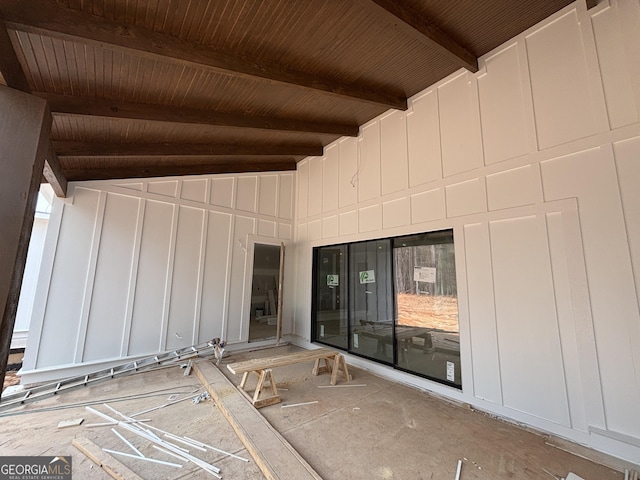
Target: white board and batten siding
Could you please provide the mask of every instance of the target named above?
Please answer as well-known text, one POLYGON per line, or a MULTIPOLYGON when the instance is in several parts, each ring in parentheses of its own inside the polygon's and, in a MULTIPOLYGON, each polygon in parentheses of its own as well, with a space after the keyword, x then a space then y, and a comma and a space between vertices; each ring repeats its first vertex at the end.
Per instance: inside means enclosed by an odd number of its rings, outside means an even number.
POLYGON ((285 265, 284 331, 304 345, 311 340, 312 247, 450 228, 454 231, 458 288, 462 379, 461 391, 352 357, 353 363, 636 463, 640 462, 640 156, 640 5, 639 0, 603 0, 588 12, 580 0, 482 57, 477 74, 461 70, 410 99, 408 111, 389 111, 361 127, 358 138, 342 138, 325 148, 324 155, 300 161, 296 172, 72 183, 70 199, 54 201, 23 368, 25 382, 63 377, 138 356, 197 343, 219 336, 231 342, 246 343, 252 250, 254 241, 294 244, 285 265))
POLYGON ((578 1, 480 59, 480 72, 473 74, 462 70, 410 99, 408 111, 389 111, 362 127, 358 138, 340 139, 325 149, 325 155, 300 161, 297 174, 295 334, 310 342, 311 272, 312 247, 449 228, 453 228, 457 265, 463 387, 460 391, 369 363, 368 368, 639 464, 640 460, 640 150, 640 3, 636 0, 608 0, 589 11, 578 1))
MULTIPOLYGON (((38 292, 23 369, 23 381, 31 382, 67 376, 97 369, 132 358, 201 343, 219 337, 231 343, 247 342, 249 316, 245 296, 254 242, 291 244, 293 233, 295 172, 276 172, 267 174, 225 175, 119 181, 100 181, 71 184, 69 199, 54 202, 38 287, 38 292)), ((290 316, 284 307, 284 334, 290 327, 290 316)), ((292 279, 286 279, 285 287, 292 288, 292 279)))

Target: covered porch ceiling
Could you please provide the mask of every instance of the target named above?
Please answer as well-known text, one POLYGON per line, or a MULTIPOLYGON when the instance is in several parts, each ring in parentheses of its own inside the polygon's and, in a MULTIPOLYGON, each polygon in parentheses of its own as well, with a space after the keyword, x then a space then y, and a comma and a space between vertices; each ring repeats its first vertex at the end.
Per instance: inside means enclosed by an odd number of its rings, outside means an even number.
MULTIPOLYGON (((323 155, 323 147, 342 136, 357 136, 359 126, 391 108, 404 110, 410 97, 462 67, 474 72, 479 68, 476 59, 569 4, 571 0, 277 0, 0 0, 0 83, 47 99, 53 119, 50 151, 44 175, 60 195, 66 181, 203 174, 293 170, 301 158, 323 155)), ((587 0, 588 8, 597 0, 587 0)))

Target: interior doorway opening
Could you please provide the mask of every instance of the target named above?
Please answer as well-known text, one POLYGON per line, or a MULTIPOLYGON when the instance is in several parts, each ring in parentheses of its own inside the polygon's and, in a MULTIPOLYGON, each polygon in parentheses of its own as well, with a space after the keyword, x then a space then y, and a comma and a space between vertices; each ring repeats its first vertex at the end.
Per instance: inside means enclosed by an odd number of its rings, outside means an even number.
POLYGON ((281 247, 276 245, 256 244, 254 246, 251 299, 249 330, 249 342, 277 339, 279 294, 279 287, 281 263, 280 259, 281 247))

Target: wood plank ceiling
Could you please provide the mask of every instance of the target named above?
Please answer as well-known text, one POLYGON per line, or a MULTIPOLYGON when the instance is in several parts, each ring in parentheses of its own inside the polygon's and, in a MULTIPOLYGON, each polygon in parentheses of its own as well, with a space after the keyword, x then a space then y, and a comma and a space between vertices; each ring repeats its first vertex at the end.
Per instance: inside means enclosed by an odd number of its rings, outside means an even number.
POLYGON ((341 136, 357 136, 359 126, 390 108, 407 109, 407 98, 461 68, 477 71, 477 58, 572 2, 564 0, 138 0, 0 0, 0 83, 47 99, 53 116, 52 147, 45 176, 51 183, 80 180, 295 169, 296 162, 310 155, 322 155, 323 147, 341 136))

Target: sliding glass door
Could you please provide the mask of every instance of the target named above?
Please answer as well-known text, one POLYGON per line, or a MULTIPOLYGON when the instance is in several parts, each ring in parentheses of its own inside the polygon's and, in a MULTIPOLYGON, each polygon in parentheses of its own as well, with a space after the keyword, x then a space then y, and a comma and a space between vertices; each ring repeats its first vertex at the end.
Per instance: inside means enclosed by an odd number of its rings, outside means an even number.
POLYGON ((314 341, 330 345, 393 367, 456 387, 461 388, 459 331, 458 324, 457 293, 453 231, 447 230, 407 236, 315 248, 314 253, 314 276, 312 316, 312 336, 314 341))
POLYGON ((348 315, 347 308, 348 304, 347 287, 347 245, 342 245, 323 247, 316 250, 314 260, 314 295, 313 312, 315 319, 313 326, 313 338, 323 343, 344 349, 348 349, 348 315))
POLYGON ((396 366, 401 369, 457 386, 461 386, 460 367, 460 352, 455 261, 453 237, 450 231, 419 235, 415 235, 393 239, 394 284, 396 296, 395 340, 397 353, 396 366))
POLYGON ((380 240, 350 244, 349 249, 349 260, 350 272, 349 276, 350 300, 351 351, 360 355, 376 359, 385 363, 393 363, 393 306, 392 287, 390 271, 390 244, 388 240, 380 240))

